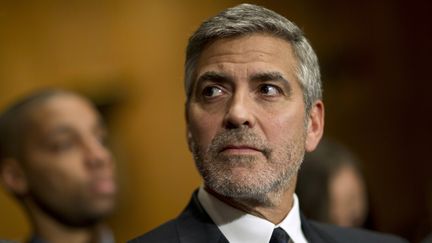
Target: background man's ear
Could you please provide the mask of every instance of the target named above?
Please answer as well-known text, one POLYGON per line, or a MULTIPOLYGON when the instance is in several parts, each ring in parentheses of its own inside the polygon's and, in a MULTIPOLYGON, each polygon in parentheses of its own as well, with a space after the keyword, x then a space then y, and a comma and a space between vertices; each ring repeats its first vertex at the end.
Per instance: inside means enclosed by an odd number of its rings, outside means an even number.
POLYGON ((23 169, 19 162, 15 159, 11 158, 8 158, 3 160, 0 164, 0 180, 6 189, 17 196, 21 196, 27 193, 28 187, 27 179, 23 169))
POLYGON ((192 144, 193 143, 192 140, 192 135, 188 127, 187 130, 187 140, 189 151, 191 152, 193 151, 192 144))
POLYGON ((305 149, 308 153, 314 150, 318 144, 323 134, 324 128, 324 105, 322 101, 317 101, 311 108, 311 109, 308 115, 309 123, 308 121, 307 134, 305 143, 305 149))

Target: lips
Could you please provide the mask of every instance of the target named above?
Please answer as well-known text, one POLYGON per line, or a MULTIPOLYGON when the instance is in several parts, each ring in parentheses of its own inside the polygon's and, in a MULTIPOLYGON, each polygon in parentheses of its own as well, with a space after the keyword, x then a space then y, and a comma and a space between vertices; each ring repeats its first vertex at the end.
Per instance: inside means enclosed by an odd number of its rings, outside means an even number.
POLYGON ((222 153, 229 153, 242 154, 246 154, 260 152, 260 153, 262 152, 261 149, 259 149, 253 146, 247 145, 227 145, 229 146, 225 146, 219 151, 222 153))
POLYGON ((91 189, 94 193, 102 195, 111 195, 115 194, 117 190, 117 186, 113 179, 111 178, 96 178, 98 179, 94 179, 91 183, 91 189))

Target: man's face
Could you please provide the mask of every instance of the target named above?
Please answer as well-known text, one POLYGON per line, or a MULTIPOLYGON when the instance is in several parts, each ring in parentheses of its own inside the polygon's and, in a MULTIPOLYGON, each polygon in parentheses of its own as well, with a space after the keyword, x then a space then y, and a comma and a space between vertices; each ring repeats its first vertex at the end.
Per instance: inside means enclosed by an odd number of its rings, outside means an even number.
POLYGON ((27 181, 27 192, 24 199, 30 204, 68 225, 79 226, 95 223, 112 211, 117 191, 114 172, 114 164, 110 152, 105 146, 106 131, 95 109, 85 100, 77 96, 67 94, 53 96, 42 103, 34 106, 29 112, 30 121, 24 142, 22 164, 27 181))
POLYGON ((339 168, 333 177, 329 180, 329 214, 331 223, 345 227, 359 227, 364 223, 367 212, 366 195, 364 182, 362 178, 354 168, 348 165, 339 168))
MULTIPOLYGON (((225 196, 253 200, 263 203, 267 202, 269 193, 285 190, 301 164, 305 149, 313 150, 322 133, 322 121, 317 127, 315 119, 312 123, 313 131, 319 130, 317 137, 310 136, 310 116, 305 114, 305 108, 302 91, 295 73, 297 64, 290 44, 284 40, 267 35, 255 34, 249 36, 218 40, 206 47, 197 62, 196 77, 191 96, 187 106, 188 140, 198 168, 205 181, 206 186, 225 196)), ((312 109, 311 114, 319 113, 319 120, 322 119, 322 103, 318 102, 312 109)))

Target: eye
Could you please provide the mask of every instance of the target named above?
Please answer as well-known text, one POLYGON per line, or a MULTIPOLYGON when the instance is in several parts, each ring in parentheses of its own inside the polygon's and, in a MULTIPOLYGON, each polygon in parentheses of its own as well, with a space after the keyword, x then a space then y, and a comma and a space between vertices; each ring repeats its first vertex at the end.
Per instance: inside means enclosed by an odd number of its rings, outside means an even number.
POLYGON ((264 84, 259 87, 259 92, 264 95, 267 96, 276 96, 282 94, 282 90, 278 87, 273 85, 268 84, 264 84))
POLYGON ((206 86, 202 91, 202 95, 207 98, 210 98, 219 96, 223 94, 223 90, 220 88, 216 86, 206 86))
POLYGON ((73 140, 71 139, 64 139, 60 140, 52 141, 48 144, 48 148, 53 152, 59 153, 62 152, 69 150, 73 148, 75 144, 73 140))

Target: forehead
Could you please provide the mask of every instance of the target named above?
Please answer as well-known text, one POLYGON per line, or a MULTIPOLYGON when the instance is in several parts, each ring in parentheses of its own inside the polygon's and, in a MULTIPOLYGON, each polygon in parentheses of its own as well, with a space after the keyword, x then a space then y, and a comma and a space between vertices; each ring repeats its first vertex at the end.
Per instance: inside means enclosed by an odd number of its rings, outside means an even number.
POLYGON ((59 95, 56 95, 45 100, 31 108, 28 113, 30 124, 33 129, 49 129, 60 125, 79 126, 83 126, 90 123, 95 123, 98 119, 97 113, 91 104, 83 98, 72 94, 63 94, 59 95))
POLYGON ((274 68, 293 74, 295 71, 297 66, 297 62, 290 43, 284 39, 266 34, 252 34, 245 36, 222 39, 216 41, 210 44, 204 49, 197 62, 197 74, 198 76, 200 71, 207 71, 202 69, 210 68, 223 70, 228 64, 241 65, 247 65, 248 72, 259 71, 262 69, 274 68))

